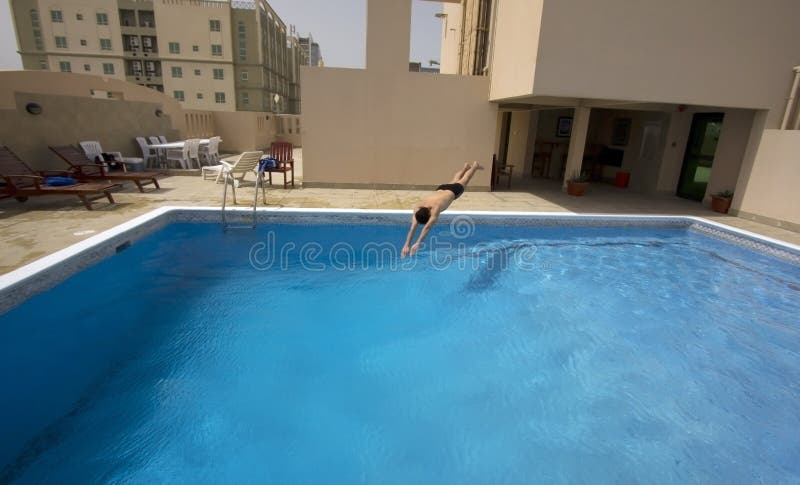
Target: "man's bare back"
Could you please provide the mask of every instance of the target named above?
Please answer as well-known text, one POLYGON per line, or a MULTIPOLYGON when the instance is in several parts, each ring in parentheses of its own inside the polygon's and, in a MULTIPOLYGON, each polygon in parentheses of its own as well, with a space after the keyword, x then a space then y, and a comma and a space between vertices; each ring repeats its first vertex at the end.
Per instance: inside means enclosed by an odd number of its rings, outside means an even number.
POLYGON ((476 161, 471 163, 466 163, 460 171, 456 173, 450 183, 440 185, 435 192, 423 199, 414 206, 410 230, 409 231, 400 256, 404 258, 408 255, 415 255, 427 235, 437 220, 440 213, 447 209, 456 198, 460 197, 475 171, 482 168, 476 161), (411 242, 419 224, 425 224, 417 241, 411 246, 411 242))

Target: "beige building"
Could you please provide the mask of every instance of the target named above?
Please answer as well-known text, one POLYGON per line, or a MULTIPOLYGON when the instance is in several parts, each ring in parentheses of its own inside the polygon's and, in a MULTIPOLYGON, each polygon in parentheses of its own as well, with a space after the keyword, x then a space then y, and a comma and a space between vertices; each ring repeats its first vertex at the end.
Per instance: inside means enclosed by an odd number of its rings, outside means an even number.
MULTIPOLYGON (((708 205, 712 193, 733 190, 732 213, 800 231, 800 172, 797 165, 800 141, 798 102, 787 103, 800 54, 793 20, 800 17, 800 3, 790 0, 731 0, 724 6, 691 0, 632 2, 625 0, 452 0, 443 2, 441 74, 407 73, 411 0, 367 0, 367 69, 301 69, 304 92, 304 182, 308 185, 400 187, 437 185, 465 160, 478 159, 489 165, 494 154, 500 164, 514 165, 514 188, 533 191, 542 184, 561 185, 583 173, 599 185, 630 177, 626 190, 661 197, 682 197, 708 205)), ((474 178, 474 188, 488 190, 493 184, 488 170, 474 178)))
POLYGON ((304 66, 324 67, 324 63, 320 45, 314 41, 313 37, 310 33, 307 37, 299 37, 298 40, 299 45, 303 52, 304 66))
POLYGON ((498 0, 457 0, 449 2, 443 3, 443 9, 441 14, 437 15, 442 21, 441 53, 440 72, 444 74, 479 75, 488 75, 488 58, 491 39, 490 33, 493 9, 498 0))
POLYGON ((292 60, 294 52, 284 24, 265 0, 236 2, 203 0, 86 0, 79 3, 54 0, 12 0, 11 4, 17 35, 19 50, 24 69, 88 73, 125 80, 163 92, 174 97, 187 109, 222 111, 248 110, 296 113, 299 108, 298 68, 292 60))

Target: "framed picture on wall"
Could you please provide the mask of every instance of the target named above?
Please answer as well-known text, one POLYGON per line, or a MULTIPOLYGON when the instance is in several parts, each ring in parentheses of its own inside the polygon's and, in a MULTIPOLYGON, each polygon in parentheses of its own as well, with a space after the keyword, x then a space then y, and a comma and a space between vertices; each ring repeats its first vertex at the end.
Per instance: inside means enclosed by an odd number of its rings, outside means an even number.
POLYGON ((556 137, 570 137, 573 119, 572 117, 558 117, 557 124, 556 137))
POLYGON ((629 140, 632 120, 629 118, 618 118, 614 120, 611 142, 611 145, 618 146, 627 146, 629 140))

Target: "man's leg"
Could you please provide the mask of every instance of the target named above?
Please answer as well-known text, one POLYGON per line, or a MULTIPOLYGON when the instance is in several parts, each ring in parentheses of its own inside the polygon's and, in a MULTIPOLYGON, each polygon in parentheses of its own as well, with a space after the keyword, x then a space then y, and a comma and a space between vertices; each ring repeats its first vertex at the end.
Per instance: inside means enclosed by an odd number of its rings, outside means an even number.
POLYGON ((451 179, 450 183, 460 183, 460 181, 465 174, 469 169, 471 165, 467 162, 465 162, 465 164, 463 168, 454 174, 453 178, 451 179))
POLYGON ((478 163, 477 161, 470 165, 466 171, 458 181, 457 179, 457 183, 459 183, 463 186, 466 187, 469 182, 473 176, 475 172, 479 167, 478 163))

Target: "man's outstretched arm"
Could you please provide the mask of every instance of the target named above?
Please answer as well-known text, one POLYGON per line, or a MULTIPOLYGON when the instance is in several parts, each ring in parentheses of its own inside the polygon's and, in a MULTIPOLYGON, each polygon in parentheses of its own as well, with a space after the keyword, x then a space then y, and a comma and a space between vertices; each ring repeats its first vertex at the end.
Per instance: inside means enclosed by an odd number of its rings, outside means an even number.
POLYGON ((411 242, 417 227, 418 223, 414 215, 412 214, 411 226, 406 238, 403 248, 401 252, 401 258, 405 258, 409 254, 411 247, 411 242))
POLYGON ((410 255, 413 256, 417 253, 421 244, 424 240, 431 229, 438 219, 438 215, 431 215, 431 217, 422 230, 415 244, 411 247, 410 251, 410 255))

